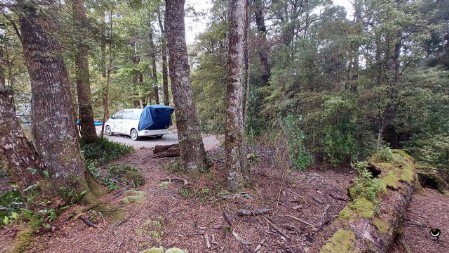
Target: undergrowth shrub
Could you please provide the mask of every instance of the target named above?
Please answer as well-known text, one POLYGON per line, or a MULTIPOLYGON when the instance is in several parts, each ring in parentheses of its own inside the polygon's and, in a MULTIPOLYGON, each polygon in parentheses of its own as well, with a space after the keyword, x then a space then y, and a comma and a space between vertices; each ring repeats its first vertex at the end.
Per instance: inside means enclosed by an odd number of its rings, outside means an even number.
POLYGON ((365 198, 371 201, 376 201, 376 198, 382 188, 382 184, 378 178, 374 178, 371 172, 367 168, 369 163, 365 162, 359 162, 351 164, 358 174, 354 186, 350 190, 350 195, 352 199, 365 198))
POLYGON ((288 151, 289 157, 293 165, 296 169, 300 169, 302 170, 308 167, 313 164, 313 158, 309 152, 306 149, 304 142, 305 136, 303 132, 298 125, 298 117, 291 115, 289 115, 284 119, 282 128, 283 132, 287 139, 288 147, 288 151))
POLYGON ((122 144, 110 141, 104 138, 92 143, 87 144, 83 142, 80 143, 81 147, 81 151, 85 159, 92 161, 96 164, 101 164, 111 160, 117 159, 118 158, 133 151, 134 150, 132 147, 122 144))

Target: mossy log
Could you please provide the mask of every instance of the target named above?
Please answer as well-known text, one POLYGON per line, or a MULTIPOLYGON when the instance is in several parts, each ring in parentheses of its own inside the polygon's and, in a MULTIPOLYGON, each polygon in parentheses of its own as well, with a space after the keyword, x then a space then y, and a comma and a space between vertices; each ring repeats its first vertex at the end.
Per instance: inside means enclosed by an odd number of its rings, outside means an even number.
POLYGON ((323 232, 331 236, 321 249, 320 253, 359 252, 375 252, 380 253, 387 252, 393 242, 398 229, 402 222, 404 213, 413 193, 416 174, 416 170, 413 158, 408 155, 404 152, 399 150, 392 150, 392 160, 387 162, 383 161, 376 155, 370 159, 368 169, 378 176, 380 186, 380 190, 374 199, 370 200, 363 196, 354 197, 340 213, 339 217, 323 232))

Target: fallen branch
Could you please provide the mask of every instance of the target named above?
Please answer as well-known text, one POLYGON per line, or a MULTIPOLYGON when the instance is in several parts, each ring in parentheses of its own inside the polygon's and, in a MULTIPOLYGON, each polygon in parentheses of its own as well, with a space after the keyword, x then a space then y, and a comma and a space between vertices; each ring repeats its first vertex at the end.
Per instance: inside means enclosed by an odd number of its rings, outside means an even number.
POLYGON ((209 241, 208 235, 207 231, 204 236, 206 244, 206 247, 209 248, 211 247, 211 245, 209 241))
POLYGON ((329 212, 330 206, 328 203, 324 209, 323 213, 321 217, 319 227, 318 225, 318 230, 320 230, 327 224, 331 221, 330 217, 329 216, 329 212))
POLYGON ((172 181, 174 182, 178 181, 176 182, 180 182, 184 184, 184 185, 188 185, 188 181, 185 179, 177 177, 167 177, 169 178, 165 178, 160 180, 161 182, 165 181, 172 182, 172 181))
POLYGON ((272 210, 268 208, 264 208, 257 210, 253 210, 241 209, 238 211, 238 215, 241 216, 254 216, 266 214, 271 214, 272 212, 272 210))
POLYGON ((300 222, 311 227, 311 228, 316 229, 316 226, 308 222, 294 216, 288 215, 284 215, 284 217, 288 217, 300 222))
POLYGON ((232 224, 231 219, 229 215, 226 211, 223 211, 223 215, 225 219, 225 220, 228 224, 231 228, 232 226, 232 224))
POLYGON ((238 241, 242 244, 245 245, 251 245, 251 243, 243 239, 240 235, 235 232, 235 230, 233 230, 232 233, 233 235, 236 239, 238 241))
POLYGON ((279 228, 271 221, 266 217, 264 217, 268 224, 277 232, 288 240, 290 240, 290 237, 287 235, 279 228))
POLYGON ((155 148, 153 150, 153 157, 157 158, 168 157, 175 157, 180 156, 180 151, 179 144, 171 144, 173 145, 155 146, 155 148))
POLYGON ((89 220, 87 217, 83 216, 79 216, 80 221, 81 220, 87 225, 91 227, 98 228, 98 225, 89 220))
POLYGON ((266 239, 263 239, 257 246, 254 251, 254 253, 256 253, 260 251, 261 247, 265 245, 265 243, 266 239))
POLYGON ((336 193, 331 192, 327 194, 334 199, 342 201, 348 201, 350 200, 346 197, 344 197, 334 194, 336 193))

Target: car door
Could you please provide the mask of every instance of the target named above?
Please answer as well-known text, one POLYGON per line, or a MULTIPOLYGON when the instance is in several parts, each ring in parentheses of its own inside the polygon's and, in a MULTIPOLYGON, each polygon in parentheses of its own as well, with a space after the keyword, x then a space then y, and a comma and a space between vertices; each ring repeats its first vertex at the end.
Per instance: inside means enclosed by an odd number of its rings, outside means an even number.
POLYGON ((112 133, 122 133, 121 125, 122 123, 124 111, 122 110, 117 112, 113 115, 111 117, 109 120, 110 125, 112 133))

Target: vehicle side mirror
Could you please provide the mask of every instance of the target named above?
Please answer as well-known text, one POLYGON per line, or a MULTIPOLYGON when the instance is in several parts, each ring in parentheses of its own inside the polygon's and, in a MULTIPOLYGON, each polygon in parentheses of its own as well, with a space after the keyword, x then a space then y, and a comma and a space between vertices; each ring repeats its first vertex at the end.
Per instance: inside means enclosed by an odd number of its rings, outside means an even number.
POLYGON ((114 119, 115 119, 115 115, 113 115, 109 118, 114 119))

